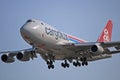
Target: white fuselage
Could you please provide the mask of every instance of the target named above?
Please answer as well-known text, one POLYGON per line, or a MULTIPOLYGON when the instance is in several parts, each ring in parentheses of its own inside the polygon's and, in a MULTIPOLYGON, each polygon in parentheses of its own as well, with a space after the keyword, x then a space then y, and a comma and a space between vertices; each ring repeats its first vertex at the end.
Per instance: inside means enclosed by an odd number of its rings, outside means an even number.
POLYGON ((60 45, 64 45, 70 43, 81 43, 85 42, 85 41, 72 36, 59 31, 55 29, 49 25, 41 21, 30 19, 32 20, 28 20, 23 26, 20 30, 22 36, 25 41, 31 45, 36 47, 40 49, 40 53, 42 48, 43 51, 43 48, 45 52, 44 53, 48 52, 59 54, 64 54, 64 55, 68 53, 73 53, 70 51, 65 49, 60 45))

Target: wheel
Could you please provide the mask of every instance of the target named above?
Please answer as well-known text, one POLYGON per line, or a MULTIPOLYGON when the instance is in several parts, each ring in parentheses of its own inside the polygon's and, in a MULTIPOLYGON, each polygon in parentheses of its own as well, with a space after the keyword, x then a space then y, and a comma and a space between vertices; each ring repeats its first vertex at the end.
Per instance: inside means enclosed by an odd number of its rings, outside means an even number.
POLYGON ((64 63, 61 63, 62 68, 64 65, 64 63))
POLYGON ((87 60, 85 63, 86 67, 88 64, 87 60))
POLYGON ((77 64, 80 68, 81 64, 80 61, 79 63, 78 61, 77 64))
POLYGON ((54 69, 54 65, 51 65, 51 68, 54 69))
POLYGON ((48 69, 52 68, 50 67, 52 66, 48 65, 48 69))
POLYGON ((83 61, 83 58, 80 58, 80 61, 83 61))
POLYGON ((67 60, 65 60, 64 63, 61 63, 61 66, 65 68, 67 67, 68 69, 70 65, 67 63, 67 60))
POLYGON ((77 67, 77 63, 75 62, 73 62, 73 64, 76 68, 77 67))
POLYGON ((82 62, 82 66, 84 66, 85 62, 82 62))
POLYGON ((48 69, 52 69, 50 68, 54 69, 54 65, 48 65, 48 69))
POLYGON ((73 62, 74 67, 76 64, 76 62, 73 62))
POLYGON ((50 64, 50 62, 48 61, 45 63, 50 64))
POLYGON ((52 64, 54 63, 50 60, 50 61, 45 62, 48 64, 52 64))
POLYGON ((66 64, 66 66, 68 69, 70 65, 68 64, 66 64))
POLYGON ((64 63, 61 63, 61 66, 65 68, 66 67, 64 63))
POLYGON ((73 64, 75 67, 79 66, 80 67, 81 66, 80 62, 76 61, 78 62, 73 62, 73 64))

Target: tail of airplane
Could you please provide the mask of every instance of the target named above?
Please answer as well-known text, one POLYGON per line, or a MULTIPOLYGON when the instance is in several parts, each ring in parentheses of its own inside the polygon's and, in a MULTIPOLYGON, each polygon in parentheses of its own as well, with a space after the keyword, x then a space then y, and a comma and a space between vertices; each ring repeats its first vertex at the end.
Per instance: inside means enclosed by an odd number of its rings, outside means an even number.
POLYGON ((110 42, 111 40, 112 33, 112 29, 113 25, 111 20, 110 19, 107 23, 107 24, 103 30, 97 41, 98 42, 110 42))

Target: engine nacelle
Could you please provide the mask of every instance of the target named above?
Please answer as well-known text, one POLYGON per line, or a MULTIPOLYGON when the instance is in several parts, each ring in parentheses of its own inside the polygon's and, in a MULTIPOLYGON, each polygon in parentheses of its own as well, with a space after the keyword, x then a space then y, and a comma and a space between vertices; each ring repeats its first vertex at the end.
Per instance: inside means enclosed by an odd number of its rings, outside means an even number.
POLYGON ((97 53, 100 54, 104 52, 104 51, 103 47, 98 44, 95 44, 97 45, 93 45, 91 48, 91 50, 93 53, 97 53))
POLYGON ((4 54, 1 56, 1 60, 6 63, 11 63, 15 61, 15 60, 12 55, 11 57, 9 54, 4 54))
POLYGON ((17 52, 16 58, 21 61, 29 61, 30 60, 30 56, 28 55, 31 55, 27 52, 21 53, 23 52, 19 52, 18 54, 17 52))

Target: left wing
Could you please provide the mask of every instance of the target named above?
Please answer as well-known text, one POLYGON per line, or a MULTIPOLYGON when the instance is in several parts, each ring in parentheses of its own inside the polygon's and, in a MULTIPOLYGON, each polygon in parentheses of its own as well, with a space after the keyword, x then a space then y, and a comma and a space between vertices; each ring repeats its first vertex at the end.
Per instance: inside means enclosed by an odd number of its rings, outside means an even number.
POLYGON ((75 52, 76 53, 80 53, 82 57, 86 57, 87 59, 88 60, 93 61, 91 60, 96 60, 105 58, 112 55, 113 54, 120 53, 120 41, 111 42, 112 31, 113 25, 112 20, 109 20, 103 30, 99 37, 98 36, 97 42, 91 42, 79 43, 77 44, 75 43, 64 45, 64 47, 75 52), (104 58, 103 56, 104 54, 104 58))
POLYGON ((111 53, 112 54, 120 53, 120 41, 115 41, 117 42, 90 42, 75 44, 67 44, 62 46, 65 47, 65 48, 75 52, 76 53, 80 53, 82 57, 83 56, 85 57, 89 60, 87 61, 92 61, 101 59, 111 57, 111 53))

